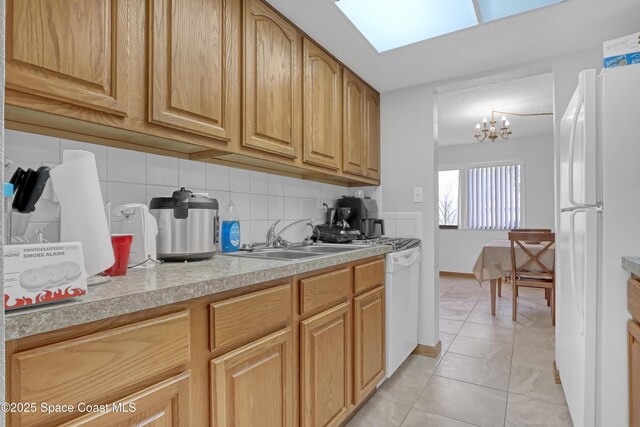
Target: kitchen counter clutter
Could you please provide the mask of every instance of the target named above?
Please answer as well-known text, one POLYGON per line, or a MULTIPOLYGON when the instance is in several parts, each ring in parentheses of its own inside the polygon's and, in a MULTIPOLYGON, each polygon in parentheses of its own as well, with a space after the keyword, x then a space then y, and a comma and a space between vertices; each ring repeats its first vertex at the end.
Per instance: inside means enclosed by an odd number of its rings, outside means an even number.
POLYGON ((5 323, 6 340, 12 340, 130 313, 271 281, 391 252, 393 247, 386 245, 364 247, 356 250, 304 259, 299 261, 270 260, 229 256, 217 256, 210 260, 191 263, 166 263, 153 269, 145 270, 130 270, 127 276, 113 278, 106 284, 90 287, 86 296, 67 302, 19 310, 7 313, 5 323))
POLYGON ((252 425, 287 426, 341 425, 372 395, 385 375, 385 254, 393 250, 391 245, 376 245, 290 261, 219 255, 208 261, 163 265, 151 270, 135 271, 89 290, 88 296, 73 302, 15 311, 7 316, 7 401, 28 409, 7 413, 7 426, 74 425, 135 425, 151 420, 161 425, 200 426, 252 425))

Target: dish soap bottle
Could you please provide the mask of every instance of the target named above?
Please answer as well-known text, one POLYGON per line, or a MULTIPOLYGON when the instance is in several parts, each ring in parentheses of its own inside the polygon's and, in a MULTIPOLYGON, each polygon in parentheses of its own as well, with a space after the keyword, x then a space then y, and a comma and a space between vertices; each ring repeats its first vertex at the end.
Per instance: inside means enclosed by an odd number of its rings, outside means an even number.
POLYGON ((240 224, 237 210, 233 201, 229 201, 229 202, 222 219, 221 234, 221 248, 223 253, 236 252, 239 250, 240 244, 240 224))

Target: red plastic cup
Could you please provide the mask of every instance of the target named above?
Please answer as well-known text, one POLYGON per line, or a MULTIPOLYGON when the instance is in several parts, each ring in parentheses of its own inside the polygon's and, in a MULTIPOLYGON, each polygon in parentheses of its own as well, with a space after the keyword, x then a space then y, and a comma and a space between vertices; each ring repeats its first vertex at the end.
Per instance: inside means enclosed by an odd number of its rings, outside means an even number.
POLYGON ((130 251, 133 235, 131 234, 112 234, 111 237, 112 245, 114 253, 115 263, 108 269, 104 272, 109 276, 125 276, 127 272, 130 251))

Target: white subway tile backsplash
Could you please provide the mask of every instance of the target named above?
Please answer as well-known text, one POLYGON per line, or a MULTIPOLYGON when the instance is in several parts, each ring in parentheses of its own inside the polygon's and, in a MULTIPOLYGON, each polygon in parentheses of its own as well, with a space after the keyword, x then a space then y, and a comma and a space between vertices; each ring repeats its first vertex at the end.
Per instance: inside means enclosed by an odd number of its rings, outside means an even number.
POLYGON ((112 220, 117 221, 118 219, 113 216, 115 213, 117 207, 123 204, 134 203, 149 203, 146 199, 146 186, 141 184, 124 183, 116 182, 107 182, 107 201, 112 203, 111 209, 112 215, 112 220))
POLYGON ((206 186, 206 165, 201 162, 179 159, 179 186, 193 191, 193 189, 204 189, 206 186))
MULTIPOLYGON (((197 193, 205 193, 218 200, 220 216, 225 212, 229 200, 235 200, 241 223, 242 242, 263 241, 268 227, 276 220, 283 219, 277 230, 297 220, 314 218, 321 222, 325 219, 325 210, 317 207, 323 201, 334 207, 336 198, 349 193, 349 188, 289 177, 285 177, 240 169, 106 147, 75 141, 8 130, 5 134, 5 154, 16 162, 16 166, 37 168, 42 165, 53 167, 61 161, 62 151, 66 149, 81 149, 95 153, 103 201, 112 201, 113 209, 124 203, 149 203, 153 197, 168 197, 182 185, 197 193)), ((53 190, 46 189, 28 229, 34 239, 36 229, 51 221, 45 229, 45 238, 51 241, 59 240, 59 209, 53 190)), ((309 228, 302 222, 286 232, 284 237, 293 241, 298 241, 310 234, 309 228)), ((114 232, 119 227, 118 218, 114 218, 114 232)))
POLYGON ((251 195, 247 193, 230 192, 230 200, 235 202, 235 206, 237 210, 240 220, 251 220, 251 195))
POLYGON ((261 194, 265 195, 269 193, 268 188, 268 178, 267 174, 259 172, 255 172, 251 171, 250 174, 250 192, 253 194, 261 194))
POLYGON ((414 223, 413 219, 396 219, 396 237, 408 238, 415 237, 415 232, 414 223))
POLYGON ((179 159, 169 157, 150 154, 146 154, 146 185, 171 186, 176 186, 176 183, 179 183, 179 159))
POLYGON ((289 177, 284 177, 283 180, 283 195, 287 197, 298 197, 298 179, 289 177))
POLYGON ((251 176, 249 171, 241 169, 230 168, 230 191, 240 193, 251 193, 251 176))
POLYGON ((98 172, 99 180, 103 181, 107 181, 107 147, 70 140, 64 139, 60 139, 60 150, 58 163, 62 162, 63 156, 63 152, 66 150, 83 150, 92 152, 95 157, 98 172))
POLYGON ((135 184, 145 184, 146 176, 146 154, 129 150, 113 148, 107 148, 107 154, 108 158, 107 162, 107 182, 117 182, 135 184))
POLYGON ((58 138, 51 137, 16 131, 7 129, 4 136, 5 140, 5 149, 4 154, 6 158, 13 161, 13 165, 8 172, 12 174, 19 166, 25 171, 29 168, 36 169, 46 163, 60 163, 60 142, 58 138))
POLYGON ((395 237, 397 236, 396 229, 396 220, 394 219, 385 219, 385 231, 384 235, 388 237, 395 237))
POLYGON ((251 211, 250 220, 269 220, 268 209, 269 204, 267 195, 259 194, 251 194, 251 211))
POLYGON ((268 201, 268 219, 274 221, 280 219, 284 219, 284 197, 280 196, 269 196, 268 201))
POLYGON ((230 172, 229 167, 220 165, 212 164, 206 164, 206 188, 209 190, 213 190, 230 191, 230 172))
POLYGON ((284 180, 282 176, 272 175, 268 175, 268 194, 272 196, 283 196, 284 192, 284 180))

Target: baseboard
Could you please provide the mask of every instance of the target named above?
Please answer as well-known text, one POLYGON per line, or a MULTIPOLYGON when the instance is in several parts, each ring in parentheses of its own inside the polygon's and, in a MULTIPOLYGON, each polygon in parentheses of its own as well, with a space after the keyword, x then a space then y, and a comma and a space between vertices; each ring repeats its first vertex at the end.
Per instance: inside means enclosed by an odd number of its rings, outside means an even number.
POLYGON ((450 277, 471 278, 475 278, 474 274, 470 273, 454 272, 444 271, 440 271, 439 274, 442 277, 450 277))
POLYGON ((553 373, 556 385, 557 384, 561 384, 561 380, 559 370, 557 369, 557 365, 554 359, 553 364, 553 373))
POLYGON ((414 354, 431 357, 436 358, 438 357, 442 348, 442 344, 440 340, 435 346, 431 346, 420 344, 419 343, 412 353, 414 354))

